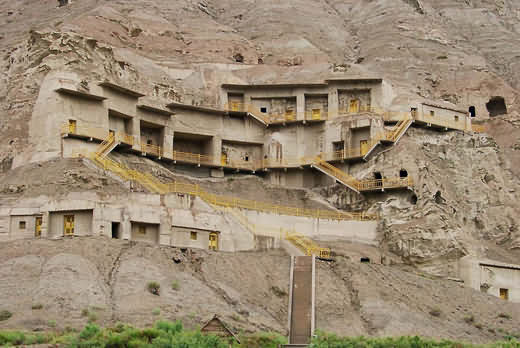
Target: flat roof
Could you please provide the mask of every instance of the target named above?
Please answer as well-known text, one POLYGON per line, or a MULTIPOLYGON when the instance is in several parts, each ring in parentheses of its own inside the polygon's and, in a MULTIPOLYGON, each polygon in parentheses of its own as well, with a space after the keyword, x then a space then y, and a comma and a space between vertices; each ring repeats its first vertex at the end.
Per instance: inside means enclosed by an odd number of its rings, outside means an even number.
POLYGON ((74 89, 62 87, 59 88, 55 90, 55 91, 59 93, 62 93, 82 98, 92 100, 98 101, 102 101, 108 98, 98 95, 94 95, 85 91, 79 91, 74 89))
POLYGON ((327 82, 357 82, 376 83, 380 83, 384 80, 382 78, 370 77, 351 77, 347 78, 331 78, 324 80, 327 82))
POLYGON ((328 84, 321 82, 319 83, 285 83, 263 84, 222 84, 222 88, 228 89, 237 88, 245 89, 258 88, 286 88, 309 87, 326 87, 328 84))
POLYGON ((132 90, 123 86, 121 86, 109 81, 104 81, 97 84, 100 86, 115 90, 121 93, 129 95, 133 97, 137 98, 145 96, 145 94, 143 94, 137 91, 132 90))
POLYGON ((452 111, 463 113, 467 113, 469 112, 464 109, 462 109, 455 106, 446 105, 438 103, 427 101, 426 102, 422 102, 421 104, 434 107, 452 111))
POLYGON ((352 83, 355 82, 376 83, 380 83, 384 80, 382 78, 370 77, 332 77, 320 82, 308 82, 280 83, 275 83, 267 84, 269 83, 257 84, 221 84, 222 88, 228 89, 237 88, 243 89, 260 88, 285 88, 308 87, 326 87, 329 83, 342 82, 348 82, 352 83))
POLYGON ((160 114, 166 116, 170 116, 174 115, 174 112, 167 110, 155 107, 156 106, 153 106, 145 104, 139 104, 138 103, 137 108, 151 112, 160 114))
POLYGON ((491 260, 484 260, 478 262, 479 266, 491 267, 502 268, 507 269, 520 270, 520 265, 511 264, 505 263, 500 262, 491 260))
POLYGON ((174 102, 172 103, 167 104, 167 107, 174 109, 176 108, 188 110, 192 110, 204 112, 208 113, 221 114, 225 114, 228 112, 227 111, 220 109, 204 106, 199 106, 174 102))

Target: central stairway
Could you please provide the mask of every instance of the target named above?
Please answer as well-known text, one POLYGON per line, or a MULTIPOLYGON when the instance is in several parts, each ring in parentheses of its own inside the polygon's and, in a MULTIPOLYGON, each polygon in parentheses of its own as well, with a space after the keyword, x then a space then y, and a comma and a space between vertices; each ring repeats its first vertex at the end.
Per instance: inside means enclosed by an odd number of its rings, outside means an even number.
POLYGON ((291 258, 290 290, 289 299, 289 344, 283 347, 305 347, 310 343, 315 327, 315 256, 297 256, 291 258))

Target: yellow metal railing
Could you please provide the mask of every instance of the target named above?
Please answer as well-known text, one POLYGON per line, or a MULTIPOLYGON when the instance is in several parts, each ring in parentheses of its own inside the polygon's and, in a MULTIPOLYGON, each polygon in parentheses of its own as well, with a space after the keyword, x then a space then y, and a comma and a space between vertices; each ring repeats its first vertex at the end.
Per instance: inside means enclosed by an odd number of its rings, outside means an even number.
POLYGON ((121 142, 130 145, 134 146, 134 137, 131 135, 127 134, 123 132, 115 132, 115 139, 117 142, 121 142))
POLYGON ((396 188, 407 188, 413 186, 413 181, 411 177, 407 177, 403 178, 399 177, 395 178, 389 178, 370 180, 359 180, 353 177, 336 167, 320 158, 316 158, 314 165, 343 183, 348 186, 355 189, 360 192, 367 191, 380 190, 396 188))
POLYGON ((307 237, 303 235, 296 232, 285 231, 285 239, 291 242, 301 250, 308 256, 316 255, 316 256, 329 259, 331 256, 331 252, 329 248, 323 248, 307 237))
POLYGON ((77 123, 66 123, 61 126, 61 135, 77 135, 90 138, 94 138, 99 140, 103 140, 108 136, 108 131, 102 128, 92 127, 87 127, 80 125, 75 124, 77 123))
POLYGON ((210 204, 225 207, 246 209, 275 214, 315 218, 335 220, 354 220, 363 221, 376 220, 378 215, 364 212, 347 212, 317 209, 301 208, 278 205, 266 202, 247 200, 229 196, 211 194, 202 190, 199 185, 182 183, 175 181, 168 183, 163 183, 150 174, 144 173, 130 169, 125 166, 106 157, 102 157, 95 153, 85 155, 101 167, 114 173, 127 180, 136 181, 151 192, 162 194, 173 193, 180 193, 193 195, 199 197, 210 204))
POLYGON ((158 157, 161 157, 162 155, 162 149, 160 146, 151 144, 142 143, 141 146, 141 151, 144 153, 154 155, 158 157))
POLYGON ((110 148, 115 142, 115 137, 113 133, 109 133, 109 136, 104 140, 103 141, 96 152, 96 155, 99 156, 106 156, 107 152, 110 148))
MULTIPOLYGON (((460 120, 450 120, 442 117, 419 113, 420 112, 402 111, 391 111, 381 108, 368 105, 360 105, 356 107, 345 106, 340 107, 336 113, 313 110, 305 112, 305 120, 326 120, 349 115, 353 115, 361 113, 371 113, 379 115, 386 121, 393 121, 398 122, 404 119, 412 119, 452 129, 465 130, 472 130, 467 128, 466 117, 461 116, 460 120)), ((276 123, 281 123, 296 120, 294 111, 291 111, 290 114, 278 115, 272 115, 263 113, 256 107, 250 104, 232 102, 225 105, 224 109, 230 111, 237 111, 248 112, 261 119, 267 124, 276 123)))
POLYGON ((472 124, 472 131, 478 133, 485 133, 487 131, 487 127, 484 125, 480 125, 472 124))

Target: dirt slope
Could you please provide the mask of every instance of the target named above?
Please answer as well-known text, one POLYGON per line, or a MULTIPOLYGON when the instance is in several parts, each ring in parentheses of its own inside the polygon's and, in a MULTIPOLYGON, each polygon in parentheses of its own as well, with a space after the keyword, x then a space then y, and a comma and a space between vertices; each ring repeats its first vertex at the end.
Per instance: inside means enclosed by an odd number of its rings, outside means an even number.
MULTIPOLYGON (((71 239, 15 241, 2 244, 0 252, 0 308, 13 312, 13 318, 0 323, 0 328, 50 329, 54 320, 58 327, 78 327, 86 323, 88 317, 81 315, 84 308, 96 313, 98 322, 107 325, 120 321, 146 326, 158 318, 181 319, 189 326, 200 324, 217 312, 235 329, 248 331, 269 330, 286 333, 288 293, 289 257, 279 253, 241 253, 233 254, 186 250, 98 238, 76 238, 71 239), (161 284, 160 296, 151 295, 145 288, 149 281, 157 281, 161 284), (43 309, 31 310, 33 304, 43 304, 43 309), (172 281, 178 282, 178 290, 172 289, 172 281), (160 315, 153 315, 154 309, 160 309, 160 315)), ((357 263, 358 259, 340 255, 334 264, 318 261, 317 274, 317 328, 348 335, 369 335, 374 336, 416 334, 481 342, 499 339, 504 332, 514 332, 516 322, 520 317, 520 305, 508 303, 466 288, 452 281, 431 278, 392 266, 357 263), (510 315, 512 319, 497 317, 502 313, 510 315), (436 309, 440 316, 429 314, 436 309)))

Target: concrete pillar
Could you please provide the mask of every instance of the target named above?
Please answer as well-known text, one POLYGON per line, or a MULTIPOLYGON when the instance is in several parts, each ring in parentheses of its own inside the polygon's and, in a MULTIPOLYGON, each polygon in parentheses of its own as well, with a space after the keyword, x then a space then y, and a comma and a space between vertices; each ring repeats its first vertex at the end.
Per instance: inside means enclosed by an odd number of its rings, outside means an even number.
POLYGON ((162 245, 166 245, 170 246, 171 244, 171 233, 172 229, 171 226, 171 222, 172 218, 168 209, 163 209, 161 213, 160 219, 159 234, 159 244, 162 245))
POLYGON ((300 92, 299 91, 296 97, 296 116, 297 120, 305 120, 305 96, 303 91, 300 92))
POLYGON ((41 234, 41 238, 47 238, 51 237, 50 234, 50 214, 47 210, 46 212, 42 212, 42 219, 41 234))
POLYGON ((174 130, 170 127, 166 126, 163 130, 163 140, 161 145, 162 147, 163 157, 169 159, 173 159, 173 136, 174 130))
POLYGON ((296 147, 297 145, 296 151, 297 157, 300 158, 305 156, 305 126, 301 124, 298 124, 296 130, 296 147))
POLYGON ((134 143, 132 149, 138 151, 142 150, 141 149, 140 142, 141 138, 140 125, 140 118, 136 117, 133 117, 131 121, 132 133, 131 135, 134 137, 134 143))
POLYGON ((120 231, 121 239, 128 240, 132 239, 131 238, 131 224, 130 217, 127 211, 125 209, 122 214, 122 219, 120 225, 120 231))
POLYGON ((220 163, 220 161, 222 153, 222 138, 219 136, 213 136, 211 142, 211 149, 209 155, 213 156, 215 161, 217 161, 217 163, 220 163))
POLYGON ((333 87, 329 87, 328 100, 328 118, 331 119, 339 116, 339 104, 338 89, 333 87))

